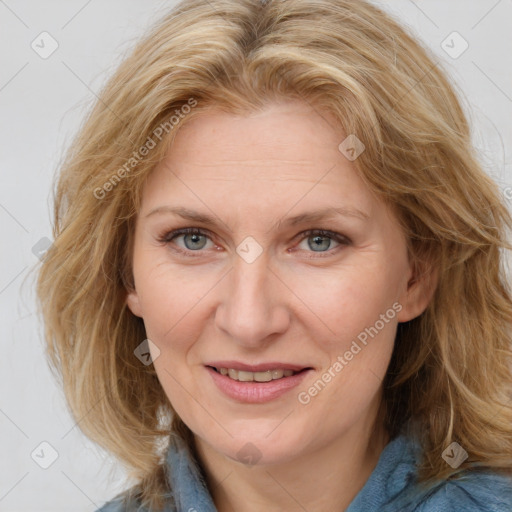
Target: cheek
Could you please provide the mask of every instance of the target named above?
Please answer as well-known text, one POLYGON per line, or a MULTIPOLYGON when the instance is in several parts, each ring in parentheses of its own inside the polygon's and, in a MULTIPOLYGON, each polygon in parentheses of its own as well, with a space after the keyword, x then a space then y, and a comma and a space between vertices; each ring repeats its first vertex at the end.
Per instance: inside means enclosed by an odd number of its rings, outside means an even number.
MULTIPOLYGON (((301 399, 311 400, 311 410, 322 411, 326 409, 337 410, 346 421, 363 412, 375 395, 384 380, 393 350, 397 323, 397 315, 401 308, 397 301, 397 286, 393 277, 377 267, 373 271, 369 265, 362 269, 358 267, 347 267, 335 276, 318 281, 317 286, 309 288, 310 292, 306 300, 318 314, 323 324, 330 328, 323 328, 322 333, 327 333, 322 337, 314 337, 317 348, 327 356, 325 365, 319 373, 318 379, 302 390, 301 399)), ((337 419, 330 424, 335 430, 337 419)))
MULTIPOLYGON (((319 333, 325 346, 342 348, 367 328, 372 326, 391 308, 399 296, 400 282, 399 273, 395 268, 360 258, 360 263, 349 263, 327 272, 318 270, 305 274, 295 276, 293 291, 314 315, 308 314, 311 319, 310 327, 317 323, 319 333)), ((392 309, 386 320, 393 319, 396 311, 392 309)))
POLYGON ((195 387, 194 379, 189 370, 190 354, 204 327, 204 323, 198 319, 205 296, 212 286, 207 280, 194 276, 194 272, 181 270, 164 262, 156 263, 152 260, 148 265, 149 271, 140 274, 140 279, 137 284, 141 301, 146 335, 159 348, 159 354, 153 363, 159 380, 170 402, 184 421, 192 421, 194 416, 190 411, 190 396, 184 390, 194 391, 195 387))
POLYGON ((171 339, 181 344, 181 337, 177 336, 177 332, 190 330, 192 324, 190 320, 194 315, 195 311, 214 284, 214 276, 209 276, 204 272, 183 268, 170 264, 164 257, 152 258, 151 254, 147 254, 138 261, 140 273, 135 272, 136 284, 147 334, 161 344, 167 344, 171 339))

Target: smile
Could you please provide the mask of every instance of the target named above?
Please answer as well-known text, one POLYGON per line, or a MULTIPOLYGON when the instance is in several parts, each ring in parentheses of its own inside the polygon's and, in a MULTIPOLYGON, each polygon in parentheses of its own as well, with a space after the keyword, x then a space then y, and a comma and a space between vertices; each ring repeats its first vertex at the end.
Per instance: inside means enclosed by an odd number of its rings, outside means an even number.
POLYGON ((294 368, 282 368, 286 365, 272 364, 260 365, 265 367, 252 366, 250 370, 247 365, 232 362, 232 364, 210 364, 205 366, 212 379, 216 389, 229 399, 244 403, 262 403, 274 400, 284 395, 299 385, 308 374, 314 370, 310 367, 304 367, 289 365, 294 368), (232 366, 239 366, 233 369, 232 366))
POLYGON ((241 382, 268 382, 274 380, 278 380, 284 377, 290 377, 299 372, 292 370, 277 369, 255 372, 232 369, 233 368, 225 368, 213 368, 220 374, 241 382))

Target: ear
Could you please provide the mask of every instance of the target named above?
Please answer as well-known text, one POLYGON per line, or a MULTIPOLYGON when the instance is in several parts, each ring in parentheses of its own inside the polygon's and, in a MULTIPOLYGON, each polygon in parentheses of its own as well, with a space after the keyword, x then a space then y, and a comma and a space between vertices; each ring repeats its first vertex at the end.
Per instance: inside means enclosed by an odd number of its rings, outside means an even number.
POLYGON ((407 322, 419 316, 425 311, 433 296, 438 284, 439 274, 437 267, 426 263, 421 265, 410 264, 407 286, 402 295, 400 302, 402 308, 397 316, 398 322, 407 322))
POLYGON ((126 303, 131 312, 135 315, 142 318, 142 310, 138 294, 134 288, 128 292, 126 299, 126 303))

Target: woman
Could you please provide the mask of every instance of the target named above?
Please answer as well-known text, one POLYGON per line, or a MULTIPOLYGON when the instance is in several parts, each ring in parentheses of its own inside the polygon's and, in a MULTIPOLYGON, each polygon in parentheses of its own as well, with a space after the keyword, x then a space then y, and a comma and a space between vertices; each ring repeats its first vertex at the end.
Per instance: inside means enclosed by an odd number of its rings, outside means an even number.
POLYGON ((46 256, 38 282, 50 360, 60 376, 71 408, 85 434, 124 462, 139 482, 100 510, 232 511, 383 511, 512 511, 511 292, 501 261, 510 216, 494 183, 483 173, 471 145, 469 127, 451 85, 426 51, 387 15, 367 2, 344 0, 291 0, 260 3, 249 0, 188 0, 179 4, 135 49, 108 84, 73 145, 61 171, 55 201, 55 243, 46 256))

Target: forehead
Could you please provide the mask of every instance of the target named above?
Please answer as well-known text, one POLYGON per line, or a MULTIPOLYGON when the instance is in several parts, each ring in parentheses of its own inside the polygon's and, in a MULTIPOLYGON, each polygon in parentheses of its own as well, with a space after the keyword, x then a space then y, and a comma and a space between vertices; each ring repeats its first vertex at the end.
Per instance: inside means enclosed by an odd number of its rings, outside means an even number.
POLYGON ((338 146, 344 137, 340 126, 336 127, 336 121, 333 116, 306 103, 295 100, 285 100, 265 106, 264 110, 241 116, 215 110, 203 112, 184 126, 177 135, 170 153, 170 160, 183 159, 198 165, 208 165, 212 160, 212 156, 216 156, 216 162, 237 159, 249 165, 257 165, 261 161, 280 164, 288 162, 307 165, 319 159, 330 160, 339 153, 338 146))
POLYGON ((283 208, 289 211, 296 202, 309 209, 316 207, 349 207, 353 205, 370 213, 376 199, 361 179, 353 163, 344 156, 338 147, 346 136, 334 117, 305 103, 294 100, 271 104, 260 112, 239 116, 216 110, 203 112, 179 129, 170 151, 149 177, 143 196, 143 209, 147 212, 150 208, 182 198, 197 205, 226 209, 229 205, 242 210, 261 211, 265 208, 283 208))

